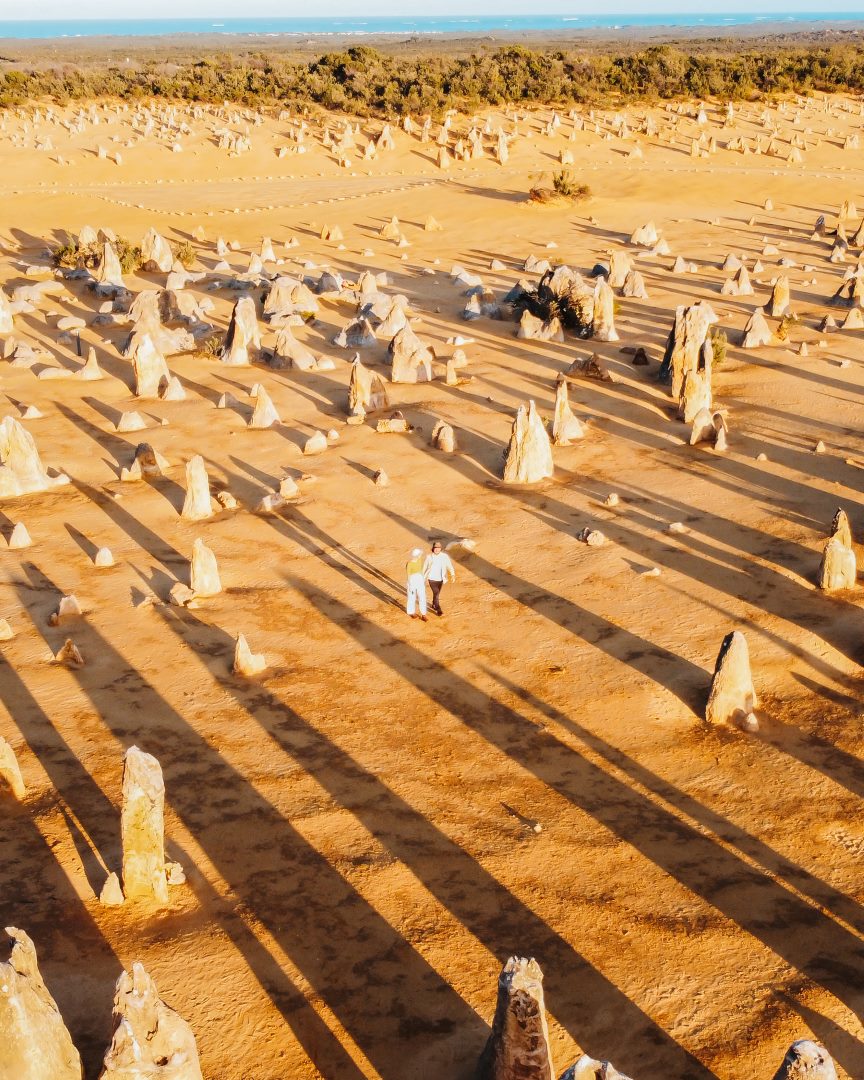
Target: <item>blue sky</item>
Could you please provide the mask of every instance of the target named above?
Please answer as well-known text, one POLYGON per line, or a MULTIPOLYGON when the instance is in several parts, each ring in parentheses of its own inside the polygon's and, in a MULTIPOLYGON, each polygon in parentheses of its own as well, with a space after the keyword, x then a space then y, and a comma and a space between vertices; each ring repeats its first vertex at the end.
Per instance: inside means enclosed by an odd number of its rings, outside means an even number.
MULTIPOLYGON (((321 0, 312 11, 306 5, 287 3, 283 0, 248 0, 239 12, 236 0, 127 0, 122 6, 122 13, 102 0, 41 0, 35 3, 21 3, 14 0, 0 0, 0 20, 23 19, 221 17, 241 14, 245 16, 372 15, 403 15, 524 13, 528 0, 433 0, 429 2, 390 0, 321 0)), ((823 5, 811 0, 701 0, 705 11, 741 12, 754 11, 783 15, 803 11, 851 12, 864 10, 864 0, 823 0, 823 5)), ((654 3, 643 0, 615 0, 602 6, 603 14, 678 13, 690 9, 693 0, 660 0, 654 3)), ((598 13, 597 3, 584 0, 532 0, 532 6, 543 13, 575 15, 598 13)))

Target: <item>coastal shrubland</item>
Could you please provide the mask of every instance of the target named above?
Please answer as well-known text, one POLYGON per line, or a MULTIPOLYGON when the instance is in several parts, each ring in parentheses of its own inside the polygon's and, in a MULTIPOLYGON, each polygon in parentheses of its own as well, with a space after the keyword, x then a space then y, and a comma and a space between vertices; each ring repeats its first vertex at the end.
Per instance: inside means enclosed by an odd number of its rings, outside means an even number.
POLYGON ((408 113, 440 113, 451 107, 467 109, 508 104, 585 104, 712 97, 733 100, 769 98, 791 93, 864 91, 864 50, 852 42, 806 46, 761 44, 744 47, 730 40, 690 49, 668 44, 620 52, 530 49, 516 44, 451 56, 439 53, 394 56, 363 45, 325 54, 310 61, 262 53, 214 54, 188 61, 143 60, 121 65, 111 61, 100 65, 2 63, 0 67, 0 108, 41 100, 63 103, 101 98, 128 100, 153 98, 208 103, 227 101, 248 105, 316 105, 363 115, 396 116, 408 113))

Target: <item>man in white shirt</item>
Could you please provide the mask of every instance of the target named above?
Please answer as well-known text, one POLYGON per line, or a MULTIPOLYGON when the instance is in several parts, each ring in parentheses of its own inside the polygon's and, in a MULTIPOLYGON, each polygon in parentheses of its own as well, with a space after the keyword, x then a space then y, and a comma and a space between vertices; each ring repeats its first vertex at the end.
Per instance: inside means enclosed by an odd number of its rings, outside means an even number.
POLYGON ((423 569, 424 576, 429 583, 432 594, 431 606, 438 616, 444 616, 440 604, 440 592, 447 580, 455 582, 455 570, 451 559, 442 549, 441 542, 435 541, 432 546, 431 552, 426 558, 423 569))

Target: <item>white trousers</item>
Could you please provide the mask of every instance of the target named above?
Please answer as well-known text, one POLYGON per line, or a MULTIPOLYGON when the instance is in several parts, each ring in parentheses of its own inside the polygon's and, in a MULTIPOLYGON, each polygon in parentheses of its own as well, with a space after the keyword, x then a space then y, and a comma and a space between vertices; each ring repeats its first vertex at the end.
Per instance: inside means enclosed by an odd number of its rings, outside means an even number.
POLYGON ((407 615, 415 615, 416 606, 419 604, 419 613, 425 616, 427 613, 427 605, 426 584, 425 579, 422 573, 414 573, 408 578, 407 589, 407 615))

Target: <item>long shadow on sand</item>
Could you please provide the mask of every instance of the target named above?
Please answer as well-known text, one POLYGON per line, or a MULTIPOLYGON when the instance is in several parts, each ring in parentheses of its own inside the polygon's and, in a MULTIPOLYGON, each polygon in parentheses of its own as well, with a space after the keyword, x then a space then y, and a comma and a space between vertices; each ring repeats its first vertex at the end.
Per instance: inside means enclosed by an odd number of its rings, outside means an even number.
MULTIPOLYGON (((515 951, 536 956, 544 967, 549 1004, 581 1046, 603 1056, 615 1048, 616 1057, 627 1069, 644 1059, 646 1045, 654 1049, 656 1067, 680 1077, 706 1077, 710 1074, 543 920, 502 885, 458 845, 384 783, 262 685, 250 686, 226 674, 234 643, 230 635, 190 614, 163 611, 164 622, 203 659, 220 688, 231 695, 285 753, 324 786, 337 803, 351 811, 388 850, 417 876, 431 892, 461 923, 503 961, 515 951), (632 1041, 631 1047, 621 1045, 620 1028, 623 1023, 632 1041)), ((343 671, 345 699, 362 702, 362 686, 351 686, 351 672, 343 671)), ((481 1047, 466 1048, 466 1068, 481 1047)))
MULTIPOLYGON (((161 758, 171 805, 237 897, 260 920, 340 1020, 384 1080, 406 1080, 405 1062, 424 1062, 437 1039, 454 1030, 476 1040, 478 1053, 487 1029, 475 1012, 257 789, 226 761, 91 624, 82 618, 74 635, 85 656, 98 657, 102 663, 70 670, 112 734, 125 746, 135 742, 161 758), (401 1001, 434 1001, 434 1014, 403 1025, 395 1009, 386 1011, 392 1029, 385 1037, 369 1029, 370 987, 391 987, 401 1001), (125 673, 104 683, 103 664, 125 673), (218 795, 222 816, 216 825, 212 803, 218 795)), ((324 1075, 360 1079, 362 1072, 285 974, 272 986, 272 969, 258 977, 306 1051, 324 1075)), ((28 580, 16 583, 23 605, 34 607, 33 591, 60 590, 32 563, 23 564, 28 580)))
POLYGON ((649 800, 560 741, 414 647, 302 578, 290 575, 285 579, 317 610, 422 693, 617 836, 811 980, 819 984, 856 1013, 864 1010, 864 994, 857 975, 864 961, 864 941, 787 888, 655 802, 649 800))
MULTIPOLYGON (((121 971, 121 963, 78 894, 51 847, 36 824, 33 801, 21 805, 4 793, 0 798, 4 821, 4 840, 0 847, 0 925, 21 927, 33 938, 42 974, 62 1013, 89 1075, 95 1076, 110 1037, 114 982, 121 971), (81 957, 96 970, 110 972, 106 983, 81 970, 81 957), (88 999, 88 1020, 79 1022, 76 1014, 83 992, 88 999), (103 1024, 92 1023, 91 1016, 103 1017, 103 1024)), ((9 714, 56 788, 60 808, 92 886, 98 864, 78 822, 95 843, 109 845, 114 840, 111 823, 117 819, 112 807, 9 663, 0 656, 0 684, 9 714), (85 792, 90 804, 84 810, 78 793, 85 792)))

